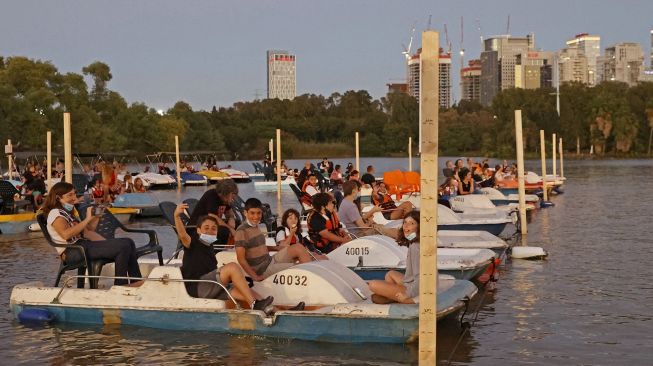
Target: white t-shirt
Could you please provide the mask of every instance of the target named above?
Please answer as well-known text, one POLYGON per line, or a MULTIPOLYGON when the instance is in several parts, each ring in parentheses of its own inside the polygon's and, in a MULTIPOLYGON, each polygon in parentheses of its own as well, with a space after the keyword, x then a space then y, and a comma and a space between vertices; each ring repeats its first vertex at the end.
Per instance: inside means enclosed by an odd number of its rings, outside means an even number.
MULTIPOLYGON (((52 225, 56 219, 60 217, 67 221, 71 225, 70 219, 73 217, 68 218, 58 209, 52 209, 49 213, 47 219, 47 229, 49 234, 54 242, 58 244, 64 244, 73 243, 81 237, 77 236, 73 237, 70 241, 67 241, 60 236, 56 231, 52 225)), ((56 247, 58 254, 62 254, 66 248, 56 247)))

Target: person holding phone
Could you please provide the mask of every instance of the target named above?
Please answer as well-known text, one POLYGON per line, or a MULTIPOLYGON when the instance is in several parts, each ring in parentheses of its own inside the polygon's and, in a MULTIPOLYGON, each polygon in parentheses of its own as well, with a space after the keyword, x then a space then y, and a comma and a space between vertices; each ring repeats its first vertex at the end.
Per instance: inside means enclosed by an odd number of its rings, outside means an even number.
MULTIPOLYGON (((48 195, 42 207, 43 214, 47 216, 47 230, 53 241, 59 244, 75 244, 83 246, 88 260, 101 259, 107 259, 115 262, 115 276, 120 277, 132 277, 141 278, 141 274, 137 260, 135 245, 132 239, 122 238, 106 239, 95 231, 103 210, 101 206, 98 211, 92 206, 86 207, 86 217, 82 220, 74 205, 78 202, 74 186, 66 182, 59 182, 54 185, 48 195)), ((58 254, 66 261, 66 257, 79 255, 77 251, 70 251, 66 248, 57 247, 58 254)), ((134 281, 123 279, 116 279, 113 284, 118 285, 140 286, 143 281, 134 281)))

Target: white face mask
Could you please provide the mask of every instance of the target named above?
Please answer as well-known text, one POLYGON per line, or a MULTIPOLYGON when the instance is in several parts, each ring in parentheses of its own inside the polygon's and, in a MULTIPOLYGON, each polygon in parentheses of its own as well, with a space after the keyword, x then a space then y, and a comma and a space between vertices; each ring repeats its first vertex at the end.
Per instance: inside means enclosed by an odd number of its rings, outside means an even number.
POLYGON ((411 232, 410 234, 406 235, 406 239, 410 241, 414 240, 417 236, 416 232, 411 232))
POLYGON ((217 235, 204 234, 200 234, 199 239, 204 242, 208 244, 211 244, 217 241, 217 235))

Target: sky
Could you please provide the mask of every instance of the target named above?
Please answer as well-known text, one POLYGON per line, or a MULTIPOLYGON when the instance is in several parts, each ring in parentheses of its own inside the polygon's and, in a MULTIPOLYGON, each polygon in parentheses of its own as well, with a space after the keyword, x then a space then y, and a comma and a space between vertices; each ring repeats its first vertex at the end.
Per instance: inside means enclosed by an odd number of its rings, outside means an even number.
POLYGON ((480 38, 505 33, 510 14, 510 34, 517 36, 535 33, 536 48, 551 51, 564 47, 565 41, 582 32, 601 35, 601 49, 617 42, 627 41, 640 43, 647 58, 650 53, 650 31, 653 27, 653 0, 533 0, 367 1, 345 0, 313 1, 309 0, 193 1, 151 0, 60 0, 54 1, 0 0, 0 56, 21 56, 50 61, 62 72, 80 72, 83 67, 95 61, 102 61, 110 66, 113 78, 108 87, 118 92, 129 102, 142 102, 154 108, 166 110, 180 100, 186 101, 195 109, 209 110, 212 106, 231 106, 234 102, 251 100, 266 94, 266 49, 286 49, 297 56, 297 94, 320 94, 365 89, 376 99, 386 94, 386 83, 405 81, 406 73, 402 44, 408 44, 413 24, 416 28, 413 51, 420 45, 420 33, 426 29, 431 15, 431 28, 441 32, 441 44, 445 43, 444 24, 447 24, 454 55, 452 72, 454 99, 459 97, 458 77, 460 30, 460 16, 464 17, 464 46, 467 59, 479 57, 480 38))

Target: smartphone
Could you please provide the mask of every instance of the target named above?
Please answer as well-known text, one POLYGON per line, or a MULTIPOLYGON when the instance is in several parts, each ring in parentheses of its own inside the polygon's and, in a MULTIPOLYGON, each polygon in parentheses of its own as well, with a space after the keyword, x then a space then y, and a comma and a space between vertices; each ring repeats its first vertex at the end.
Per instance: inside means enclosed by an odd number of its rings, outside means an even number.
POLYGON ((94 208, 94 216, 99 216, 103 215, 105 208, 104 206, 99 205, 94 208))

